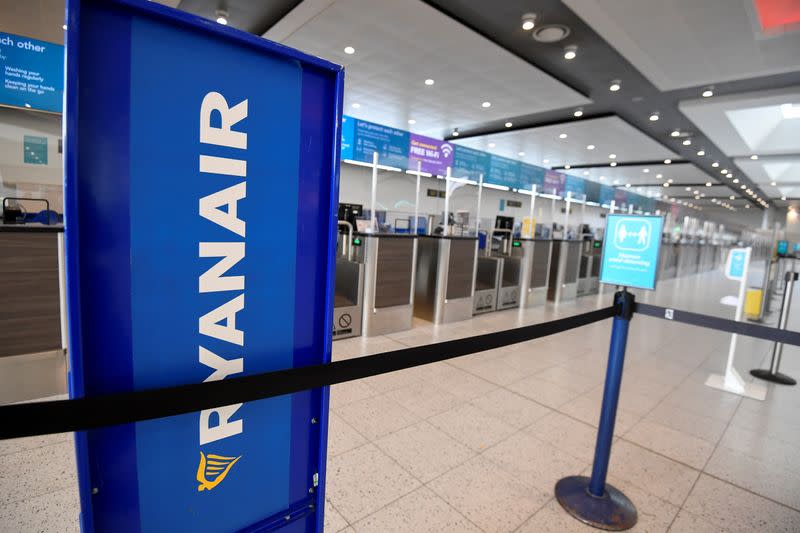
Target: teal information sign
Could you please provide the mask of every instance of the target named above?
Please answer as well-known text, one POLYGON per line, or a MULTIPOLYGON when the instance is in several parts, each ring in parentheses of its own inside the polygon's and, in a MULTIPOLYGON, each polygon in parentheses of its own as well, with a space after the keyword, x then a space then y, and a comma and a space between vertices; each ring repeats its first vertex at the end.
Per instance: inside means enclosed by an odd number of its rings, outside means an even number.
POLYGON ((788 241, 784 240, 779 240, 777 244, 777 254, 783 256, 783 255, 787 255, 788 251, 788 241))
POLYGON ((655 287, 663 224, 663 218, 659 216, 620 215, 608 215, 601 265, 600 282, 608 284, 653 290, 655 287))
POLYGON ((47 137, 25 135, 23 141, 24 158, 23 159, 25 164, 39 164, 46 165, 48 164, 47 137))

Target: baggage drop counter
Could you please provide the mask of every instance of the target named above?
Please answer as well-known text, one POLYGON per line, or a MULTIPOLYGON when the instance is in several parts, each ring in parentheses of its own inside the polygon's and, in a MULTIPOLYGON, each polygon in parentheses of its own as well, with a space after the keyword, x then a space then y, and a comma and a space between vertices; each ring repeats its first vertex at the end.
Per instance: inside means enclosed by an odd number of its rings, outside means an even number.
POLYGON ((359 249, 364 268, 364 277, 362 333, 366 336, 376 336, 410 329, 412 325, 414 302, 415 270, 414 266, 417 252, 417 239, 414 235, 398 234, 357 234, 363 243, 359 249))
POLYGON ((333 340, 361 335, 362 325, 364 265, 353 259, 354 255, 353 251, 354 247, 360 245, 362 240, 353 236, 352 227, 349 223, 339 222, 339 226, 348 230, 339 234, 336 263, 333 326, 333 340))
POLYGON ((599 289, 599 274, 601 258, 602 240, 583 240, 582 245, 578 278, 577 295, 581 296, 598 293, 599 289))
POLYGON ((547 298, 548 283, 551 255, 552 241, 539 239, 524 239, 518 239, 521 243, 522 257, 521 270, 520 308, 543 306, 547 298))
POLYGON ((547 299, 556 303, 577 298, 578 278, 582 241, 553 240, 550 265, 547 299))
POLYGON ((419 236, 418 241, 418 250, 417 254, 414 311, 414 316, 439 324, 468 319, 473 315, 473 298, 476 260, 478 241, 476 237, 430 236, 419 236))
POLYGON ((492 250, 492 255, 502 259, 500 282, 498 289, 497 305, 497 309, 505 309, 519 307, 519 299, 522 257, 521 241, 514 239, 511 232, 504 233, 499 230, 495 230, 494 234, 503 237, 499 244, 497 250, 492 250))

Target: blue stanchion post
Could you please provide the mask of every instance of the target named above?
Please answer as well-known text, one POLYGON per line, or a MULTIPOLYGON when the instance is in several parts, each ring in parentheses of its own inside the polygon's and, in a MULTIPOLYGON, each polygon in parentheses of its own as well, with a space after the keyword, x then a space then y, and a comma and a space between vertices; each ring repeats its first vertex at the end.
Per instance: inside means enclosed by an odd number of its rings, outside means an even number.
POLYGON ((556 498, 565 510, 582 522, 601 529, 617 531, 628 529, 636 524, 638 516, 635 506, 621 491, 606 483, 622 376, 629 324, 633 313, 634 296, 626 291, 616 292, 614 299, 618 312, 613 321, 608 363, 592 473, 591 477, 581 476, 569 476, 558 481, 555 488, 556 498))

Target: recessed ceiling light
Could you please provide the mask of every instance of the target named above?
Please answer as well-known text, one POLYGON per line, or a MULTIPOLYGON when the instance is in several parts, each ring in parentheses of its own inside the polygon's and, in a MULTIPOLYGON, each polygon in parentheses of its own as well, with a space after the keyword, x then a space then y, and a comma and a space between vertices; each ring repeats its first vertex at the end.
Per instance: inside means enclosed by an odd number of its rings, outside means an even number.
POLYGON ((491 107, 491 102, 487 101, 483 101, 481 105, 483 108, 487 108, 491 107))
POLYGON ((743 190, 747 188, 746 185, 742 184, 739 188, 743 190))
POLYGON ((497 145, 493 142, 491 142, 488 144, 489 148, 493 148, 497 145))
POLYGON ((527 13, 522 16, 522 29, 526 31, 532 30, 535 26, 537 15, 534 13, 527 13))
POLYGON ((752 160, 758 160, 758 155, 754 155, 756 154, 750 156, 751 161, 752 160))
POLYGON ((644 173, 649 173, 650 171, 650 169, 649 168, 645 168, 641 171, 644 173))
POLYGON ((513 126, 513 123, 511 122, 506 122, 505 125, 506 128, 509 128, 513 126))
POLYGON ((566 165, 565 163, 564 168, 568 170, 571 169, 571 165, 567 164, 566 165))
POLYGON ((24 107, 29 108, 33 107, 28 103, 24 103, 24 107))
POLYGON ((351 107, 355 109, 358 109, 362 106, 358 103, 353 103, 351 107))
POLYGON ((435 81, 432 79, 426 79, 424 82, 424 83, 426 86, 430 86, 434 85, 435 81))
POLYGON ((62 28, 63 30, 67 30, 67 25, 65 24, 61 26, 63 27, 62 28))
POLYGON ((583 174, 583 175, 588 176, 589 174, 589 172, 588 171, 584 171, 583 174))
POLYGON ((703 156, 705 155, 705 151, 703 150, 699 150, 697 153, 698 156, 703 156))
POLYGON ((416 120, 412 119, 409 119, 408 122, 408 124, 412 125, 416 124, 416 120))
POLYGON ((599 178, 600 181, 601 179, 601 181, 606 179, 607 178, 603 175, 602 174, 599 178))
POLYGON ((739 183, 739 179, 737 178, 733 180, 733 183, 739 183))
POLYGON ((654 112, 649 116, 649 120, 652 121, 658 121, 660 117, 658 112, 654 112))
POLYGON ((659 179, 663 178, 663 174, 660 173, 656 175, 656 178, 659 179))
POLYGON ((613 153, 608 155, 609 159, 616 159, 617 157, 617 155, 613 153))
POLYGON ((707 98, 711 97, 713 96, 713 92, 711 88, 709 87, 710 88, 706 88, 702 93, 702 97, 707 98))
POLYGON ((523 157, 521 156, 525 156, 525 152, 524 151, 520 151, 519 153, 518 151, 518 156, 523 157))
POLYGON ((580 109, 576 109, 573 113, 573 116, 577 118, 577 117, 581 117, 583 114, 583 110, 579 108, 580 109))
POLYGON ((776 181, 773 181, 769 184, 772 186, 776 186, 776 181))
POLYGON ((589 150, 593 150, 595 149, 595 145, 591 144, 587 145, 586 149, 589 150))
POLYGON ((711 166, 715 168, 719 167, 719 163, 717 162, 713 162, 711 166))
POLYGON ((544 159, 543 162, 545 164, 547 164, 551 161, 548 159, 544 159))
POLYGON ((670 183, 666 182, 663 185, 663 187, 669 187, 670 185, 670 183))
POLYGON ((348 46, 344 48, 344 52, 348 55, 353 55, 355 52, 355 48, 351 46, 348 46))
POLYGON ((730 195, 729 198, 730 200, 734 200, 735 198, 735 196, 734 195, 730 195))
POLYGON ((569 45, 564 48, 564 58, 567 60, 571 60, 575 58, 577 54, 577 49, 579 48, 575 45, 569 45))
POLYGON ((707 187, 711 187, 712 185, 712 183, 710 182, 706 182, 705 185, 707 187))
POLYGON ((745 207, 747 209, 749 209, 751 207, 750 204, 746 204, 745 207))
POLYGON ((626 188, 630 188, 631 186, 631 184, 630 183, 626 183, 625 186, 626 188))
POLYGON ((668 183, 672 184, 674 181, 674 180, 670 178, 669 180, 668 178, 668 183))
POLYGON ((670 159, 665 159, 663 163, 668 165, 672 163, 672 160, 670 159))
POLYGON ((560 135, 559 133, 559 138, 562 139, 564 139, 568 137, 569 136, 565 133, 561 133, 560 135))
POLYGON ((228 12, 224 10, 217 10, 216 13, 216 22, 222 25, 227 25, 228 23, 228 12))
POLYGON ((688 146, 692 144, 691 141, 691 139, 686 139, 681 143, 685 146, 688 146))
POLYGON ((720 173, 723 174, 723 175, 728 173, 728 170, 723 168, 721 171, 720 169, 720 173))
POLYGON ((453 130, 452 135, 452 136, 456 137, 460 135, 458 128, 457 128, 453 130))
POLYGON ((685 191, 691 191, 691 187, 685 187, 685 191))
POLYGON ((786 200, 786 196, 784 195, 782 195, 781 198, 781 200, 785 201, 786 200))
POLYGON ((621 81, 619 80, 612 80, 609 86, 609 90, 612 92, 616 92, 620 90, 621 88, 621 81))
POLYGON ((617 185, 618 183, 619 185, 620 181, 619 179, 615 179, 614 181, 613 179, 613 184, 617 185))
POLYGON ((616 161, 612 161, 610 164, 611 167, 615 167, 617 166, 617 162, 616 161))
POLYGON ((679 137, 681 133, 680 132, 679 130, 674 130, 670 133, 671 137, 679 137))

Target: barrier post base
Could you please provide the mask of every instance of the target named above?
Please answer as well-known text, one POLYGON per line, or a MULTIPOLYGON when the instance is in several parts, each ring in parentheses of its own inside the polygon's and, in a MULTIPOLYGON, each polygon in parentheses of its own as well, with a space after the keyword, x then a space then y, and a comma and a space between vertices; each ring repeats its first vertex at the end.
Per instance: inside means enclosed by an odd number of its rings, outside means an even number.
POLYGON ((730 373, 725 375, 717 374, 710 374, 705 383, 706 386, 734 394, 761 401, 766 399, 767 390, 765 386, 759 383, 750 383, 744 381, 735 369, 732 369, 730 373))
POLYGON ((764 380, 780 384, 792 386, 797 384, 797 381, 793 378, 780 372, 773 373, 768 369, 754 369, 749 372, 755 377, 764 380))
POLYGON ((555 485, 555 494, 558 502, 568 513, 580 521, 596 528, 612 531, 620 531, 632 528, 637 522, 638 514, 634 504, 620 491, 606 482, 603 496, 599 497, 593 496, 589 490, 590 478, 585 476, 571 476, 560 479, 555 485))

